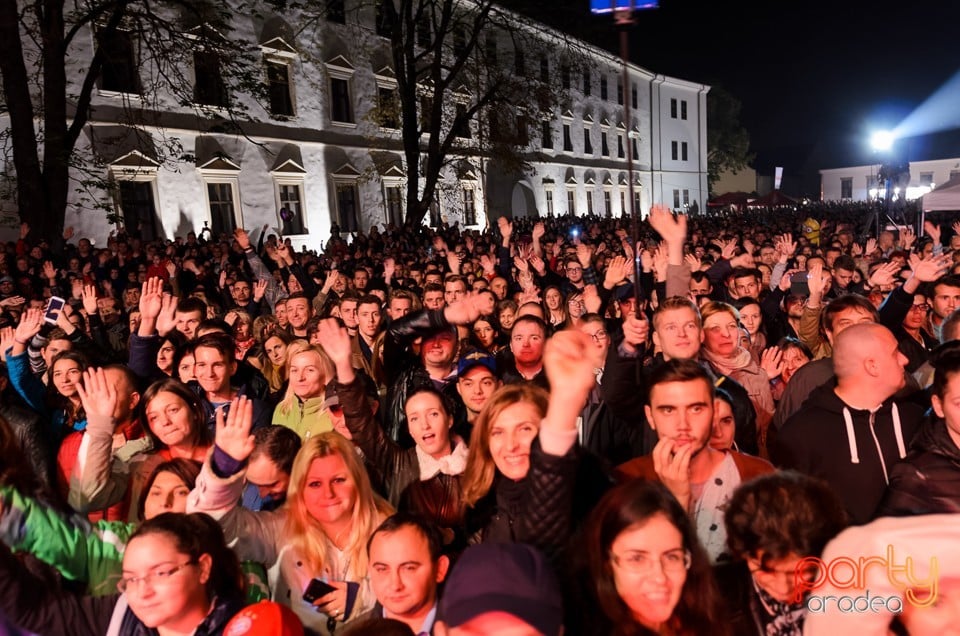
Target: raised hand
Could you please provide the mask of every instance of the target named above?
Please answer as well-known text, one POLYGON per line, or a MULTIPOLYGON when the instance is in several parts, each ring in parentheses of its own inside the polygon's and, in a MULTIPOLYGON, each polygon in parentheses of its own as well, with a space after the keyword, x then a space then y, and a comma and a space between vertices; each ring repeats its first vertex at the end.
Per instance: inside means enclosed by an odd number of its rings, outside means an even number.
POLYGON ((0 360, 6 361, 6 354, 7 350, 12 348, 14 344, 14 335, 15 331, 13 327, 4 327, 0 329, 0 360))
POLYGON ((910 266, 913 271, 911 276, 922 282, 933 282, 945 274, 952 263, 952 255, 946 255, 936 256, 926 260, 921 260, 920 256, 916 254, 910 254, 910 266))
MULTIPOLYGON (((319 322, 317 330, 317 337, 323 343, 322 347, 338 367, 342 364, 350 365, 352 356, 352 344, 349 334, 343 326, 342 328, 336 319, 328 318, 319 322)), ((340 377, 341 382, 345 381, 340 377)))
POLYGON ((684 260, 689 267, 691 272, 700 271, 702 267, 702 261, 696 255, 691 253, 684 256, 684 260))
POLYGON ((865 250, 865 254, 869 256, 874 253, 877 249, 878 243, 876 238, 869 238, 866 243, 865 250))
POLYGON ((584 287, 581 296, 586 312, 591 313, 599 313, 602 306, 602 301, 597 290, 596 285, 591 284, 584 287))
POLYGON ((724 240, 719 241, 721 249, 721 258, 728 260, 731 260, 735 255, 737 247, 737 239, 724 240))
POLYGON ((862 246, 858 243, 853 243, 851 246, 851 255, 854 257, 859 257, 863 255, 864 251, 862 246))
POLYGON ((546 265, 543 259, 538 256, 531 256, 528 260, 531 267, 536 271, 538 275, 542 276, 546 274, 546 265))
POLYGON ((175 277, 177 270, 177 266, 173 261, 167 260, 165 264, 165 268, 171 278, 175 277))
POLYGON ((623 343, 629 351, 634 351, 645 348, 649 334, 649 323, 643 315, 638 320, 635 316, 632 310, 631 312, 625 315, 622 324, 624 336, 623 343))
POLYGON ((43 262, 43 277, 49 281, 55 280, 57 276, 57 272, 53 262, 48 260, 43 262))
POLYGON ((900 236, 900 241, 902 249, 909 250, 912 246, 916 240, 916 235, 912 227, 906 227, 901 231, 900 236))
POLYGON ((691 495, 690 472, 690 463, 692 452, 692 444, 687 444, 678 448, 672 439, 665 437, 658 441, 652 453, 654 469, 660 480, 675 497, 684 509, 689 509, 691 495))
POLYGON ((764 350, 761 356, 760 366, 766 373, 770 380, 780 377, 784 369, 783 358, 783 354, 779 347, 774 346, 764 350))
POLYGON ((819 301, 822 297, 825 285, 824 276, 824 269, 822 261, 815 261, 810 267, 808 271, 808 285, 810 293, 810 297, 819 301))
POLYGON ((162 308, 163 287, 160 277, 152 277, 143 283, 139 303, 139 308, 142 320, 155 321, 162 308))
POLYGON ((786 233, 778 237, 776 248, 785 259, 788 259, 795 254, 797 247, 797 243, 793 239, 792 234, 786 233))
POLYGON ((663 240, 669 243, 681 243, 685 240, 687 233, 687 217, 681 214, 675 215, 666 205, 660 204, 655 204, 651 207, 648 219, 652 228, 661 236, 663 240))
POLYGON ((890 262, 892 263, 886 263, 877 267, 868 279, 868 284, 872 287, 890 286, 894 283, 900 270, 899 264, 890 262))
POLYGON ((233 230, 233 235, 238 244, 241 249, 245 250, 250 247, 250 243, 249 236, 245 229, 239 227, 233 230))
POLYGON ((482 254, 480 257, 481 266, 485 274, 492 275, 495 273, 495 264, 493 259, 490 255, 486 254, 482 254))
POLYGON ((163 293, 160 312, 156 319, 156 329, 160 336, 165 336, 176 328, 176 320, 175 315, 178 299, 170 293, 163 293))
POLYGON ((547 417, 544 421, 545 426, 550 419, 555 407, 563 407, 568 409, 569 419, 575 423, 576 417, 596 382, 590 351, 593 346, 591 338, 578 330, 565 330, 557 333, 547 341, 543 355, 543 365, 550 384, 554 389, 551 394, 547 417))
POLYGON ((930 220, 926 220, 923 226, 924 232, 929 236, 930 236, 934 243, 936 245, 941 243, 941 229, 939 225, 930 220))
POLYGON ((576 252, 577 258, 584 270, 591 267, 592 249, 587 245, 581 242, 576 245, 576 252))
POLYGON ((104 369, 100 368, 90 368, 83 372, 83 382, 77 385, 77 392, 87 416, 113 417, 114 412, 118 402, 118 395, 115 385, 107 379, 104 369))
POLYGON ((265 279, 259 279, 253 283, 253 292, 252 299, 254 303, 259 303, 263 298, 268 287, 268 281, 265 279))
POLYGON ((456 325, 467 325, 472 323, 482 315, 490 315, 493 313, 495 304, 490 294, 481 294, 469 293, 461 299, 449 305, 444 308, 444 316, 448 323, 456 325))
POLYGON ((16 307, 21 305, 25 303, 26 299, 22 296, 17 295, 15 296, 11 296, 4 299, 0 300, 0 308, 12 307, 16 307))
POLYGON ((388 257, 384 259, 383 267, 384 265, 384 279, 387 281, 391 281, 395 273, 396 269, 396 264, 395 259, 391 257, 388 257))
POLYGON ((643 249, 640 254, 641 267, 644 272, 649 272, 653 270, 654 266, 654 255, 647 249, 643 249))
POLYGON ((519 272, 529 272, 529 265, 528 261, 524 258, 520 256, 516 256, 513 260, 515 266, 519 272))
POLYGON ((498 226, 502 239, 502 246, 507 247, 509 244, 513 229, 513 224, 506 216, 502 216, 497 219, 498 226))
POLYGON ((81 291, 82 306, 88 316, 98 313, 97 291, 95 286, 93 285, 84 284, 81 291))
POLYGON ((532 237, 534 240, 538 240, 543 237, 546 231, 545 226, 543 222, 537 222, 534 226, 532 230, 532 237))
POLYGON ((460 275, 461 271, 461 264, 459 255, 454 251, 448 251, 446 254, 446 258, 450 271, 454 274, 460 275))
POLYGON ((16 354, 19 346, 24 347, 19 353, 23 351, 35 335, 39 333, 43 325, 44 319, 44 313, 42 309, 38 308, 27 308, 21 315, 20 321, 15 330, 14 335, 15 346, 14 349, 16 354))
POLYGON ((254 449, 255 443, 254 437, 251 433, 253 418, 253 403, 246 396, 241 396, 231 401, 228 414, 224 415, 225 407, 216 410, 216 421, 215 444, 218 448, 236 461, 243 462, 248 458, 254 449))
POLYGON ((619 283, 627 278, 632 271, 632 263, 622 256, 616 256, 607 263, 603 284, 606 289, 613 289, 619 283))

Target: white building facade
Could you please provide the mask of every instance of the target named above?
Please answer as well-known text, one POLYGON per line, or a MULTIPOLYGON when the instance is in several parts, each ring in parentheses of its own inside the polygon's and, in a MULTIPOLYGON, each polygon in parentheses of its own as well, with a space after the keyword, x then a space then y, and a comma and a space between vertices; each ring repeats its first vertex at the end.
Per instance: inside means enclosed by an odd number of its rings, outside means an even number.
MULTIPOLYGON (((147 239, 184 236, 188 231, 278 228, 299 247, 321 249, 334 223, 344 231, 368 231, 372 226, 403 222, 407 178, 399 131, 370 116, 385 93, 396 87, 387 38, 377 36, 373 9, 345 12, 344 22, 326 21, 308 38, 293 39, 288 16, 235 16, 231 37, 258 43, 270 101, 266 108, 252 98, 244 102, 248 118, 240 122, 243 135, 229 132, 208 114, 220 98, 216 64, 200 50, 193 53, 194 102, 204 104, 204 111, 171 96, 144 101, 138 93, 137 61, 134 42, 121 42, 94 95, 92 114, 77 151, 95 158, 112 190, 73 195, 64 224, 100 242, 121 223, 129 234, 147 239), (157 161, 157 147, 179 146, 177 158, 157 161), (113 213, 90 208, 91 197, 113 213)), ((706 97, 710 87, 628 66, 628 86, 623 86, 621 61, 610 53, 580 43, 586 62, 569 81, 567 105, 542 122, 528 149, 532 171, 518 176, 503 174, 465 144, 460 161, 445 172, 434 207, 424 222, 444 221, 480 230, 499 215, 621 215, 629 210, 626 153, 633 153, 636 204, 644 214, 654 202, 676 209, 705 208, 707 193, 706 97), (629 122, 624 115, 627 100, 631 109, 629 122)), ((77 36, 67 59, 80 68, 94 54, 94 33, 90 30, 77 36)), ((561 83, 561 71, 547 53, 526 52, 526 64, 561 83)), ((502 64, 515 64, 514 54, 506 40, 501 47, 502 64)), ((546 40, 560 35, 538 26, 546 40)))
MULTIPOLYGON (((881 167, 880 163, 879 164, 820 170, 821 180, 821 201, 871 201, 885 198, 884 185, 877 182, 881 167)), ((919 198, 940 184, 960 175, 960 158, 909 162, 909 183, 894 184, 892 196, 912 200, 919 198)))

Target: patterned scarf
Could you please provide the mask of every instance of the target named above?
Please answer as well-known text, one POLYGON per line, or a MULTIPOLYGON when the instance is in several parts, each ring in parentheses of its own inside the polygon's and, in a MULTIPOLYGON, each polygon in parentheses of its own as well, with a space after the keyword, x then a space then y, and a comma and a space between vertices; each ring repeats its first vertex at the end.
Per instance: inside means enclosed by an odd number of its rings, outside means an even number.
POLYGON ((795 604, 782 602, 775 599, 762 589, 751 576, 753 587, 759 599, 762 610, 756 612, 763 629, 764 636, 802 636, 803 624, 806 612, 803 603, 795 604))

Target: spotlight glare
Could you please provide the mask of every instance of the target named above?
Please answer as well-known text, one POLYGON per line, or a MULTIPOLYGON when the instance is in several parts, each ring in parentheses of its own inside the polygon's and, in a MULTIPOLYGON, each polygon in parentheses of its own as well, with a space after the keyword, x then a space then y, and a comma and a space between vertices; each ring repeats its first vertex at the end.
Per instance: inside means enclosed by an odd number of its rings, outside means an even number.
POLYGON ((875 150, 884 151, 891 149, 894 141, 894 136, 892 132, 888 131, 876 131, 871 138, 871 145, 875 150))

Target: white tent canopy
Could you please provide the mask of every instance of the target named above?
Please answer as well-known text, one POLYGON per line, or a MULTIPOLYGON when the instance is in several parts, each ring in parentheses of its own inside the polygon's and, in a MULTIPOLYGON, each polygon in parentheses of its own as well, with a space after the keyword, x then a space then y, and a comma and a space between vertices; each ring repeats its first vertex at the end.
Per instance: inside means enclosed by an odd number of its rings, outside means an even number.
POLYGON ((960 210, 960 175, 951 179, 923 196, 921 205, 924 212, 939 211, 955 211, 960 210))

